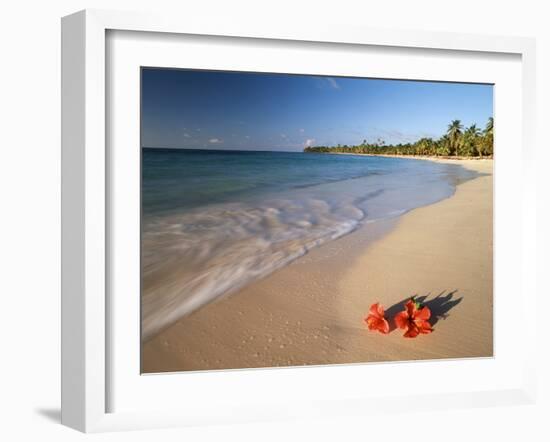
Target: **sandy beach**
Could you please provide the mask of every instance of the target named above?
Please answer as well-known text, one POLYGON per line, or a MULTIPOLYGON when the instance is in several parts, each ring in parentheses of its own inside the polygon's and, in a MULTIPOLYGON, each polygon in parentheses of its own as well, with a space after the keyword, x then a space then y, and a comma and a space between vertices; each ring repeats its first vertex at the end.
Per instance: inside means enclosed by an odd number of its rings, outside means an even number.
POLYGON ((475 357, 490 357, 493 353, 492 233, 493 160, 456 161, 461 166, 481 172, 481 176, 458 185, 454 195, 437 203, 413 210, 398 218, 368 224, 350 234, 321 246, 283 268, 231 295, 211 303, 176 322, 146 342, 142 348, 142 373, 169 371, 352 363, 403 360, 475 357), (412 295, 418 295, 432 309, 434 333, 406 340, 401 330, 392 330, 388 336, 369 331, 363 321, 370 305, 378 301, 385 306, 389 317, 401 310, 404 301, 412 295))

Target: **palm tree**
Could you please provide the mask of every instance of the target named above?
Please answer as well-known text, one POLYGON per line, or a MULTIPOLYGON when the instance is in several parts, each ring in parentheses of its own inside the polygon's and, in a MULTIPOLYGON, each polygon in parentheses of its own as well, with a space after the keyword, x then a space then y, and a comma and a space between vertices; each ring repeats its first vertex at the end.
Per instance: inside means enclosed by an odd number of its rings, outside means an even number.
POLYGON ((493 137, 494 125, 494 121, 493 117, 490 117, 487 122, 486 126, 483 132, 483 141, 484 149, 486 154, 491 155, 493 154, 493 137))
POLYGON ((487 123, 486 122, 485 133, 488 135, 493 136, 494 130, 494 119, 493 117, 489 117, 487 123))
POLYGON ((422 138, 416 142, 415 151, 416 155, 432 155, 434 154, 433 147, 433 140, 430 138, 424 137, 426 138, 422 138))
POLYGON ((479 128, 478 129, 477 124, 472 124, 467 130, 469 133, 475 137, 480 136, 481 132, 479 128))
POLYGON ((450 144, 451 149, 453 149, 456 156, 458 156, 458 153, 460 145, 462 133, 463 126, 460 120, 453 120, 448 127, 447 133, 450 144))
POLYGON ((450 143, 448 135, 444 134, 437 142, 437 146, 436 151, 437 151, 437 155, 448 156, 450 153, 450 143))
POLYGON ((414 142, 394 144, 386 144, 380 137, 370 145, 365 138, 361 145, 343 145, 339 144, 335 146, 311 146, 303 149, 307 152, 342 152, 384 154, 421 155, 437 155, 445 156, 454 155, 477 156, 493 155, 493 131, 494 121, 491 116, 487 122, 482 132, 474 123, 465 130, 460 120, 454 120, 448 125, 447 132, 441 137, 435 140, 426 136, 414 142))
POLYGON ((479 129, 476 124, 472 124, 464 133, 463 138, 463 145, 466 155, 473 156, 477 153, 482 157, 482 146, 479 139, 481 133, 479 129))

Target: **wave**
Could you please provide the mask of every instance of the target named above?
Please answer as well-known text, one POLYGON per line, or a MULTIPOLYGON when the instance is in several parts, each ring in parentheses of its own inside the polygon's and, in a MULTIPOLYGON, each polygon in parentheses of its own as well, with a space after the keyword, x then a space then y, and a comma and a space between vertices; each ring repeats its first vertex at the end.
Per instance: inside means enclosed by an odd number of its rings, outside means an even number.
POLYGON ((279 199, 255 206, 240 204, 226 204, 211 206, 179 215, 153 218, 144 225, 142 237, 142 338, 146 340, 177 320, 219 297, 235 292, 247 284, 265 276, 286 265, 315 247, 355 230, 365 217, 365 211, 349 201, 334 203, 319 199, 292 200, 288 199, 279 199))

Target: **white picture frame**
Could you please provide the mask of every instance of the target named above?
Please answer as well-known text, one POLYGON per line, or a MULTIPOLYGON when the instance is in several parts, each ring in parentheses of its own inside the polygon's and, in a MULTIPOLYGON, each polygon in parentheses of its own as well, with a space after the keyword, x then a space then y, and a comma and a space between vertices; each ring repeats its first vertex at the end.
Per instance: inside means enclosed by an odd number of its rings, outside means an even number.
MULTIPOLYGON (((247 399, 230 397, 230 390, 220 389, 226 412, 220 407, 142 408, 117 410, 110 402, 114 356, 110 338, 116 318, 110 309, 109 243, 112 239, 108 221, 112 207, 109 183, 109 135, 105 127, 109 117, 108 100, 110 76, 106 76, 109 52, 106 39, 109 32, 136 32, 177 37, 194 36, 215 36, 222 39, 242 39, 290 44, 336 44, 340 46, 412 49, 475 54, 479 58, 489 54, 506 54, 521 58, 521 125, 519 130, 521 149, 513 155, 521 157, 522 184, 518 200, 521 204, 518 217, 517 255, 514 262, 521 270, 512 285, 521 289, 519 314, 525 318, 536 303, 535 270, 535 143, 534 125, 535 91, 535 47, 533 39, 408 31, 397 32, 364 28, 333 27, 320 29, 313 25, 303 26, 299 29, 279 23, 271 27, 252 23, 219 23, 133 13, 87 10, 63 18, 62 25, 62 369, 62 424, 86 432, 266 420, 325 415, 342 415, 405 410, 400 398, 409 394, 419 409, 426 409, 532 403, 535 396, 535 339, 523 339, 524 347, 512 382, 484 389, 479 386, 457 392, 434 389, 422 396, 414 392, 378 394, 375 405, 363 391, 352 397, 336 391, 301 400, 255 402, 253 394, 247 399)), ((253 370, 250 376, 244 370, 213 374, 247 390, 252 384, 259 388, 268 383, 303 382, 315 372, 317 376, 360 375, 362 370, 375 370, 372 365, 336 367, 297 369, 253 370)), ((206 373, 194 378, 194 382, 213 382, 212 373, 206 373)), ((523 333, 534 335, 535 325, 531 319, 523 333)), ((465 363, 452 367, 452 360, 447 367, 454 370, 464 370, 465 363)), ((169 388, 177 376, 165 375, 172 378, 161 388, 169 388)), ((397 364, 388 364, 383 369, 390 372, 397 364)), ((470 370, 476 371, 476 362, 470 362, 470 370)), ((503 325, 496 317, 495 328, 503 325)), ((428 364, 421 369, 434 370, 428 364)))

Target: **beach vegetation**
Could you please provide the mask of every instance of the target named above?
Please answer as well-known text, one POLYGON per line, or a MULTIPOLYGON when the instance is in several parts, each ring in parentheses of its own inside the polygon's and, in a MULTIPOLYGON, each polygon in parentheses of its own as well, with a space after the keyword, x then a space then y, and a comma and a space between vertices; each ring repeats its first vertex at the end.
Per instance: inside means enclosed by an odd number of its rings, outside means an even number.
POLYGON ((483 158, 493 156, 493 133, 494 121, 491 116, 482 131, 475 123, 465 129, 460 120, 454 120, 448 125, 446 133, 438 138, 423 137, 414 142, 393 144, 387 144, 380 138, 373 142, 369 142, 364 138, 360 144, 355 145, 315 146, 304 147, 304 152, 317 153, 338 153, 384 155, 415 156, 425 156, 483 158))

